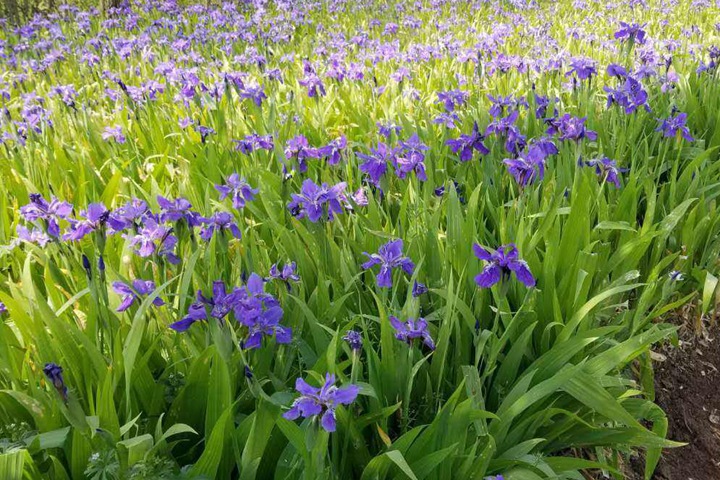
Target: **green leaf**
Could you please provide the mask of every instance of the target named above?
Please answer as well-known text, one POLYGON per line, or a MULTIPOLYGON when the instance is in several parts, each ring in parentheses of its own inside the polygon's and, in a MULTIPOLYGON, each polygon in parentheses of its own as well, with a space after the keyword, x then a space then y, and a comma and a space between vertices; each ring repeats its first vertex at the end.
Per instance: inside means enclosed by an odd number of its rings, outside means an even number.
POLYGON ((703 289, 703 297, 702 310, 703 314, 707 314, 707 313, 713 305, 712 297, 717 288, 718 284, 718 278, 713 275, 710 272, 706 272, 706 276, 703 289))
POLYGON ((401 452, 397 450, 391 450, 371 460, 362 472, 361 480, 372 480, 380 478, 384 475, 391 463, 397 466, 406 478, 413 480, 419 480, 401 452))
POLYGON ((218 420, 206 442, 205 447, 198 461, 192 467, 188 474, 192 476, 200 476, 204 475, 210 478, 215 478, 221 463, 223 455, 223 447, 225 442, 226 430, 234 410, 234 405, 230 405, 218 420))
POLYGON ((128 468, 132 466, 136 463, 144 459, 145 455, 152 449, 154 442, 152 435, 148 434, 144 434, 139 436, 124 440, 117 443, 119 456, 123 468, 128 468))

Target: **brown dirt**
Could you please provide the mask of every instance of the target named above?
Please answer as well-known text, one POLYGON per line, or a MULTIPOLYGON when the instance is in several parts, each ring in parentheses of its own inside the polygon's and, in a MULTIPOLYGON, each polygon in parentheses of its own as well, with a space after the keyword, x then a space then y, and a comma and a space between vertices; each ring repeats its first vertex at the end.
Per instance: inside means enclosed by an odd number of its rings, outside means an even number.
MULTIPOLYGON (((653 478, 657 480, 720 480, 720 338, 705 338, 691 339, 682 343, 680 348, 669 348, 663 351, 666 360, 655 363, 655 377, 656 401, 668 415, 669 421, 668 439, 689 443, 686 447, 666 450, 653 478)), ((715 337, 720 334, 714 331, 715 337)))

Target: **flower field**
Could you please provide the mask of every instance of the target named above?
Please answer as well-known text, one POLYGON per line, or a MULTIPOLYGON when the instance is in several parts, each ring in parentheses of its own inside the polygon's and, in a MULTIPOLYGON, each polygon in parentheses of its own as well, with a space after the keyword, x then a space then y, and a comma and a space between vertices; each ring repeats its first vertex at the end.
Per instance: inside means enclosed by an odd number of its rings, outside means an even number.
POLYGON ((680 323, 700 333, 710 323, 720 299, 720 81, 720 7, 704 0, 553 1, 456 0, 175 2, 130 2, 110 9, 63 5, 21 21, 2 20, 0 45, 0 479, 503 479, 507 480, 625 478, 631 458, 640 462, 642 478, 651 479, 665 448, 688 448, 668 436, 668 417, 655 402, 652 347, 675 342, 680 323))

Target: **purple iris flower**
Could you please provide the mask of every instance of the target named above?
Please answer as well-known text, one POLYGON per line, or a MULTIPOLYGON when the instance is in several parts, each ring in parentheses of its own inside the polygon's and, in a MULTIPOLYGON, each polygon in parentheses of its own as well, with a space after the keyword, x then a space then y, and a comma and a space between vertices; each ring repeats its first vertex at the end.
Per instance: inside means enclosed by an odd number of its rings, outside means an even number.
POLYGON ((0 315, 3 315, 7 313, 8 311, 6 306, 4 303, 0 301, 0 315))
POLYGON ((393 163, 397 153, 396 150, 391 148, 383 142, 379 142, 376 149, 370 149, 370 154, 356 153, 356 156, 364 161, 359 167, 360 170, 368 175, 372 184, 379 186, 380 180, 387 171, 388 163, 393 163))
POLYGON ((466 162, 471 160, 475 150, 479 152, 483 155, 487 155, 490 151, 483 143, 484 138, 482 134, 481 135, 476 121, 470 134, 462 134, 456 139, 450 139, 446 141, 446 145, 448 145, 455 154, 459 154, 459 158, 461 162, 466 162))
POLYGON ((67 401, 67 394, 68 390, 66 385, 65 385, 62 373, 64 368, 54 363, 46 363, 43 369, 43 371, 46 376, 58 393, 60 394, 64 401, 67 401))
POLYGON ((228 230, 234 237, 239 239, 242 235, 240 230, 232 215, 227 212, 218 212, 209 218, 203 219, 204 226, 201 228, 200 237, 204 240, 209 241, 215 232, 221 232, 228 230))
POLYGON ((199 223, 191 211, 192 205, 186 198, 179 198, 171 200, 159 195, 157 197, 157 201, 161 211, 160 220, 163 222, 176 222, 182 219, 186 219, 191 226, 195 226, 199 223))
POLYGON ((68 218, 72 212, 73 206, 69 203, 60 201, 52 197, 50 203, 39 194, 30 194, 30 203, 20 207, 20 213, 26 221, 46 220, 47 224, 47 233, 51 236, 56 237, 60 236, 59 220, 68 218))
POLYGON ((359 387, 355 385, 350 385, 340 388, 335 386, 335 375, 327 373, 324 385, 320 388, 313 387, 300 378, 296 380, 295 389, 302 395, 293 402, 291 409, 284 413, 283 417, 289 420, 294 420, 300 417, 307 418, 321 416, 320 422, 323 429, 333 433, 336 429, 335 411, 338 405, 348 405, 354 402, 359 392, 359 387))
POLYGON ((317 148, 310 147, 307 138, 301 134, 287 141, 284 153, 287 160, 288 159, 295 158, 298 163, 298 170, 302 173, 307 172, 307 159, 311 158, 315 159, 319 158, 321 154, 317 148))
POLYGON ((449 112, 453 112, 457 106, 464 105, 469 97, 469 93, 465 91, 459 90, 452 90, 444 92, 437 92, 438 99, 435 103, 443 103, 445 109, 449 112))
POLYGON ((200 302, 197 302, 190 305, 187 315, 181 319, 169 325, 169 328, 179 332, 183 332, 188 330, 192 324, 198 321, 205 320, 207 319, 207 313, 204 304, 200 302))
POLYGON ((343 340, 345 340, 353 351, 357 352, 362 350, 363 342, 361 333, 357 331, 353 330, 348 330, 345 336, 343 336, 343 340))
POLYGON ((309 62, 305 61, 304 77, 297 82, 302 86, 306 87, 307 91, 308 97, 312 98, 325 96, 326 92, 321 79, 315 72, 309 62))
POLYGON ((615 89, 605 86, 604 89, 608 94, 607 101, 607 108, 614 103, 624 108, 626 114, 631 114, 640 106, 644 107, 646 111, 650 112, 650 108, 647 103, 648 95, 641 83, 632 77, 628 76, 623 84, 620 88, 615 89))
POLYGON ((135 198, 110 213, 107 222, 111 229, 109 233, 113 234, 133 227, 138 227, 137 222, 142 219, 145 215, 149 214, 149 207, 145 201, 135 198))
POLYGON ((234 307, 235 317, 240 323, 248 328, 248 336, 241 346, 246 349, 260 348, 264 336, 275 337, 277 344, 287 344, 291 342, 292 336, 292 330, 279 324, 284 312, 275 298, 264 292, 264 280, 258 275, 253 273, 248 280, 245 289, 239 289, 240 298, 234 307))
POLYGON ((414 171, 418 179, 422 181, 427 181, 424 162, 425 156, 424 152, 430 149, 418 139, 418 134, 413 134, 407 141, 401 141, 400 144, 402 153, 394 158, 394 164, 398 178, 405 179, 408 173, 414 171))
POLYGON ((404 154, 409 155, 414 155, 419 156, 423 161, 425 156, 424 152, 430 149, 429 147, 420 141, 416 132, 406 141, 400 141, 400 145, 404 154))
MULTIPOLYGON (((138 299, 142 296, 150 295, 156 288, 155 282, 149 280, 135 279, 132 283, 132 287, 122 282, 115 282, 111 285, 114 292, 122 297, 121 305, 117 309, 118 312, 122 312, 128 309, 138 299)), ((165 303, 160 297, 156 297, 152 303, 156 306, 163 306, 165 303)))
POLYGON ((378 253, 370 254, 363 252, 370 259, 361 265, 362 270, 366 270, 376 265, 380 265, 380 270, 376 277, 377 287, 392 288, 392 269, 400 267, 407 275, 412 275, 415 265, 409 257, 403 256, 403 240, 399 239, 386 243, 380 247, 378 253))
POLYGON ((538 179, 542 180, 544 176, 547 155, 541 146, 533 145, 524 153, 515 158, 507 159, 503 160, 508 169, 509 173, 513 176, 520 187, 523 188, 533 183, 538 179))
POLYGON ((264 149, 269 151, 274 149, 274 143, 272 135, 266 135, 262 136, 257 134, 251 134, 240 140, 233 140, 236 144, 235 149, 245 154, 249 154, 258 149, 264 149))
POLYGON ((595 159, 585 162, 585 166, 594 167, 596 173, 601 181, 606 181, 613 184, 617 188, 621 188, 621 186, 619 178, 622 173, 629 171, 629 169, 618 167, 616 161, 612 160, 607 157, 603 157, 599 159, 595 159))
POLYGON ((237 209, 245 208, 244 207, 247 201, 252 201, 258 192, 258 189, 253 189, 244 179, 241 179, 237 173, 232 173, 227 179, 227 185, 215 185, 216 190, 220 191, 220 200, 223 200, 229 196, 232 198, 233 207, 237 209))
POLYGON ((236 305, 240 297, 240 293, 239 289, 232 289, 229 293, 224 282, 220 281, 214 281, 212 288, 212 297, 205 297, 201 291, 197 291, 197 297, 198 303, 206 305, 210 307, 210 316, 219 320, 227 316, 233 309, 236 305))
POLYGON ((543 152, 546 157, 552 155, 558 154, 559 150, 551 138, 547 137, 541 137, 532 140, 530 148, 539 148, 543 152))
POLYGON ((206 142, 208 136, 216 133, 214 129, 211 127, 200 125, 196 125, 195 129, 201 136, 201 142, 204 143, 206 142))
POLYGON ((119 126, 111 127, 107 126, 104 130, 101 135, 102 139, 107 141, 113 138, 117 143, 122 144, 126 142, 126 138, 123 133, 122 129, 123 128, 119 126))
POLYGON ((343 213, 343 204, 347 204, 347 199, 344 193, 346 186, 346 182, 341 182, 331 187, 324 183, 320 186, 316 185, 311 179, 307 179, 303 182, 300 194, 291 194, 291 201, 288 205, 288 209, 291 211, 292 215, 299 219, 307 217, 311 222, 316 223, 323 217, 327 210, 327 220, 332 221, 335 215, 343 213))
POLYGON ((255 149, 255 145, 251 138, 246 137, 240 140, 232 140, 235 144, 235 150, 243 153, 247 155, 251 154, 255 149))
POLYGON ((361 187, 356 191, 351 196, 356 205, 361 207, 369 205, 369 203, 365 189, 361 187))
POLYGON ((252 321, 248 325, 249 330, 247 339, 243 344, 243 348, 248 349, 260 348, 264 336, 270 337, 274 336, 278 344, 287 344, 291 342, 292 338, 292 332, 290 328, 282 326, 279 323, 283 315, 283 310, 278 305, 265 310, 252 321))
POLYGON ((85 211, 81 211, 80 216, 85 218, 82 220, 71 220, 70 230, 63 235, 63 240, 70 240, 75 241, 80 240, 96 230, 103 228, 109 217, 109 210, 101 203, 94 203, 89 205, 85 211))
POLYGON ((646 24, 631 23, 631 24, 620 21, 620 27, 614 34, 615 39, 622 41, 620 42, 630 41, 641 45, 645 43, 646 31, 643 29, 646 24))
POLYGON ((29 243, 35 244, 43 248, 49 243, 51 242, 51 238, 42 230, 36 227, 31 230, 24 226, 18 225, 16 229, 17 234, 19 239, 25 241, 29 243))
POLYGON ((459 120, 459 116, 455 112, 450 113, 442 113, 440 114, 432 120, 432 124, 443 125, 447 128, 457 128, 456 122, 460 121, 459 120))
POLYGON ((391 79, 398 83, 399 83, 405 80, 409 80, 411 78, 411 74, 409 70, 405 67, 400 67, 394 72, 390 76, 391 79))
POLYGON ((415 281, 412 290, 412 296, 414 297, 418 297, 428 292, 428 289, 425 284, 415 281))
POLYGON ((377 121, 376 126, 378 127, 380 135, 384 136, 388 139, 391 137, 392 133, 399 134, 402 129, 403 128, 391 122, 382 123, 377 121))
POLYGON ((178 242, 177 236, 171 234, 167 234, 164 238, 159 244, 157 254, 161 257, 165 257, 171 264, 175 265, 180 263, 180 258, 173 252, 178 242))
POLYGON ((609 64, 607 68, 607 74, 612 77, 619 77, 624 78, 628 76, 628 72, 623 66, 615 64, 609 64))
POLYGON ((482 288, 488 288, 499 282, 501 279, 509 277, 511 272, 514 272, 519 281, 528 287, 533 287, 536 282, 532 275, 526 262, 520 259, 516 245, 512 244, 500 246, 497 251, 492 254, 477 244, 473 244, 473 250, 476 257, 481 260, 487 262, 482 272, 475 277, 475 281, 478 286, 482 288))
POLYGON ((280 270, 277 263, 272 265, 269 272, 269 278, 275 279, 284 282, 289 292, 291 288, 291 282, 296 282, 300 281, 300 277, 296 274, 297 265, 294 261, 285 264, 280 270))
POLYGON ((594 142, 597 138, 597 132, 587 129, 585 124, 587 117, 575 117, 567 113, 558 119, 550 119, 546 122, 550 125, 546 133, 550 135, 559 134, 559 140, 573 140, 577 142, 585 138, 594 142))
POLYGON ((389 320, 392 326, 396 330, 395 336, 397 339, 407 343, 408 345, 412 345, 415 339, 422 339, 423 343, 431 350, 435 350, 435 345, 428 330, 428 325, 425 319, 419 317, 417 320, 410 318, 405 322, 403 322, 394 316, 390 316, 389 320))
POLYGON ((395 23, 390 22, 385 25, 384 30, 384 34, 387 35, 393 35, 397 33, 399 26, 395 23))
POLYGON ((260 314, 264 310, 279 306, 277 299, 271 295, 264 292, 265 279, 253 272, 248 278, 245 287, 234 289, 237 296, 233 307, 236 320, 243 325, 249 326, 260 314))
MULTIPOLYGON (((461 204, 465 204, 464 191, 464 186, 460 184, 456 181, 452 180, 453 185, 458 195, 458 198, 461 204)), ((444 196, 446 189, 445 185, 442 185, 434 189, 435 196, 440 197, 444 196)))
POLYGON ((566 76, 576 75, 577 78, 582 81, 590 78, 597 73, 596 65, 594 60, 587 58, 578 57, 571 59, 570 63, 571 69, 566 74, 566 76))
POLYGON ((147 217, 144 222, 143 226, 136 235, 128 235, 131 247, 138 247, 134 252, 141 257, 148 257, 154 254, 158 248, 171 233, 171 228, 161 224, 151 217, 147 217))
POLYGON ((280 69, 276 68, 274 69, 270 69, 265 72, 265 75, 268 79, 273 80, 279 81, 280 83, 284 83, 283 81, 282 72, 280 69))
POLYGON ((508 152, 515 154, 524 148, 526 144, 526 138, 521 133, 519 129, 515 123, 519 116, 519 110, 513 110, 508 116, 495 119, 486 127, 485 136, 495 134, 505 139, 505 147, 508 152))
POLYGON ((257 105, 255 106, 261 107, 263 100, 267 98, 261 86, 246 86, 244 90, 240 94, 241 98, 245 99, 249 99, 253 101, 257 105))
MULTIPOLYGON (((714 46, 708 47, 710 60, 707 64, 701 59, 700 64, 696 71, 697 75, 701 73, 706 72, 710 74, 714 73, 717 68, 718 64, 718 59, 720 59, 720 47, 714 46)), ((670 62, 666 63, 666 68, 669 69, 669 63, 670 62)))
POLYGON ((327 145, 318 149, 317 150, 320 157, 327 158, 329 165, 335 165, 339 163, 342 158, 342 152, 346 149, 347 145, 347 138, 343 135, 330 142, 328 145, 327 145))
POLYGON ((504 97, 500 95, 496 97, 489 94, 487 96, 492 104, 489 110, 490 115, 495 118, 498 118, 502 116, 507 109, 517 109, 522 106, 528 107, 528 104, 524 97, 516 98, 512 95, 504 97))
POLYGON ((75 108, 75 100, 77 96, 77 92, 74 85, 59 85, 52 88, 50 95, 56 95, 62 100, 64 104, 71 108, 75 108))
POLYGON ((489 136, 494 134, 499 136, 506 135, 513 129, 517 128, 515 123, 519 117, 519 110, 513 110, 511 113, 504 117, 498 117, 493 119, 488 125, 485 130, 484 135, 489 136))
POLYGON ((675 116, 671 116, 665 119, 658 119, 658 121, 662 123, 656 128, 656 131, 662 131, 664 137, 678 137, 682 136, 686 141, 691 142, 695 140, 690 134, 689 130, 686 125, 687 117, 686 113, 682 112, 675 116))
POLYGON ((424 156, 412 153, 402 156, 395 157, 395 163, 396 175, 401 179, 405 179, 409 173, 414 171, 419 181, 427 181, 427 178, 424 161, 424 156))

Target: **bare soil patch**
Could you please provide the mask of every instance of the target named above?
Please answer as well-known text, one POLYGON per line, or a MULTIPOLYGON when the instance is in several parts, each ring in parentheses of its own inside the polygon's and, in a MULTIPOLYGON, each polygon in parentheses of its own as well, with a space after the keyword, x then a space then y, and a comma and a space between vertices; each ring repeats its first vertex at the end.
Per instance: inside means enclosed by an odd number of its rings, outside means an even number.
POLYGON ((715 328, 712 336, 690 339, 682 343, 680 348, 666 348, 662 353, 667 359, 654 363, 655 377, 656 401, 668 415, 669 421, 668 439, 689 443, 686 447, 666 450, 654 476, 658 480, 720 480, 720 335, 715 328))

